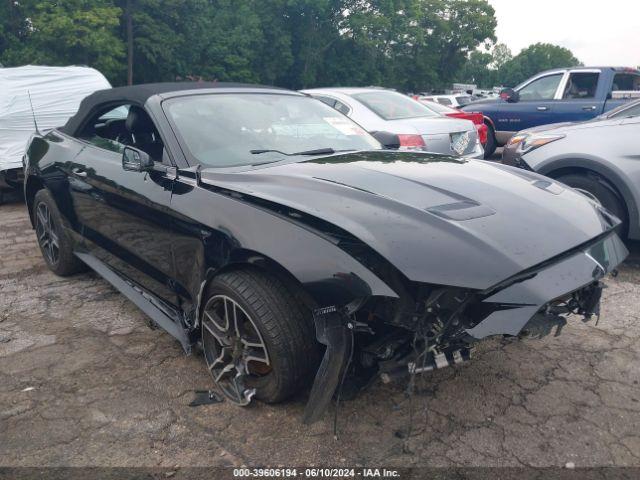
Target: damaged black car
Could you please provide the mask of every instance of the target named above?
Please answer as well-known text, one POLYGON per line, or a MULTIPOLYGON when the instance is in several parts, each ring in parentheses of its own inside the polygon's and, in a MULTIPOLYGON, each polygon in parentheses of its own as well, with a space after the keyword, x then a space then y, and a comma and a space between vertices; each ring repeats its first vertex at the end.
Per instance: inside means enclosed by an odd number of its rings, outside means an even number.
POLYGON ((537 174, 487 162, 398 149, 397 137, 380 131, 372 135, 329 106, 302 94, 276 88, 217 83, 139 85, 99 91, 87 97, 65 126, 32 138, 25 159, 25 197, 45 263, 57 275, 71 275, 90 266, 180 342, 186 353, 200 347, 215 383, 228 399, 243 406, 255 399, 275 403, 308 386, 312 387, 303 420, 311 423, 321 417, 346 373, 355 369, 387 381, 466 361, 476 341, 493 335, 546 334, 561 327, 571 313, 587 319, 598 313, 603 278, 628 255, 616 232, 620 221, 598 205, 569 188, 537 174))

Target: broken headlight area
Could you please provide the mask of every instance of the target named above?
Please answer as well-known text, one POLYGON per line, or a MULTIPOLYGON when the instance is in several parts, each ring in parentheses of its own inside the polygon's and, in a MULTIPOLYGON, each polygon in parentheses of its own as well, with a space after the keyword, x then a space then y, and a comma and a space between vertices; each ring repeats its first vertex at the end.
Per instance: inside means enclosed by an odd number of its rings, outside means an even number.
POLYGON ((378 377, 385 383, 405 380, 412 376, 463 363, 470 359, 475 344, 482 339, 497 335, 541 338, 551 334, 559 335, 569 315, 579 315, 586 321, 599 314, 599 303, 603 286, 600 281, 594 281, 586 286, 539 306, 528 304, 507 304, 487 302, 486 294, 469 290, 450 288, 435 288, 417 301, 378 299, 370 299, 356 312, 351 314, 336 308, 317 310, 315 315, 318 340, 326 346, 324 358, 318 371, 304 415, 304 423, 312 423, 319 419, 330 403, 335 391, 345 383, 353 390, 369 385, 378 377), (508 312, 514 325, 499 331, 492 332, 496 318, 503 320, 502 312, 508 312), (473 336, 476 331, 483 331, 487 335, 473 336), (482 325, 487 319, 492 323, 489 327, 482 325))
MULTIPOLYGON (((368 312, 367 327, 371 333, 365 334, 356 332, 356 357, 361 365, 371 372, 374 368, 383 382, 387 383, 414 374, 418 374, 462 363, 470 359, 474 345, 479 339, 468 333, 495 312, 510 311, 514 318, 530 312, 531 305, 485 304, 481 295, 475 292, 452 289, 443 289, 416 304, 416 309, 398 314, 389 321, 378 315, 385 307, 374 309, 378 313, 368 312)), ((545 304, 523 322, 521 318, 516 321, 524 326, 517 332, 495 332, 496 335, 542 338, 551 334, 558 336, 566 324, 568 315, 576 315, 587 321, 599 315, 599 305, 603 285, 599 280, 585 287, 545 304)))

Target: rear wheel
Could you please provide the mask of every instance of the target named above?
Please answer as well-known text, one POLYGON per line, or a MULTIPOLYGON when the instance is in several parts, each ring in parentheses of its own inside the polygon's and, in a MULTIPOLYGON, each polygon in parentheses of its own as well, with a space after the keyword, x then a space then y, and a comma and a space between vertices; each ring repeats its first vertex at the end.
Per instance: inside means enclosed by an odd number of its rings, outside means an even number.
POLYGON ((38 242, 42 255, 49 269, 59 276, 68 276, 87 269, 84 263, 74 255, 71 242, 63 225, 61 216, 53 199, 47 190, 43 189, 37 192, 34 198, 32 213, 38 242))
POLYGON ((206 362, 215 382, 225 396, 236 404, 247 405, 253 396, 268 403, 273 403, 283 400, 294 393, 308 381, 312 379, 319 360, 319 346, 315 338, 315 330, 310 313, 278 279, 257 270, 239 270, 224 273, 213 279, 207 290, 201 319, 202 343, 206 362))
POLYGON ((491 125, 485 122, 485 124, 487 127, 487 139, 486 143, 484 147, 484 158, 489 159, 494 153, 497 147, 497 141, 496 143, 495 133, 491 125))
POLYGON ((620 219, 623 223, 623 231, 626 235, 627 223, 627 212, 623 201, 614 187, 609 184, 609 182, 599 175, 594 173, 575 173, 561 176, 557 178, 557 180, 573 188, 602 206, 620 219))

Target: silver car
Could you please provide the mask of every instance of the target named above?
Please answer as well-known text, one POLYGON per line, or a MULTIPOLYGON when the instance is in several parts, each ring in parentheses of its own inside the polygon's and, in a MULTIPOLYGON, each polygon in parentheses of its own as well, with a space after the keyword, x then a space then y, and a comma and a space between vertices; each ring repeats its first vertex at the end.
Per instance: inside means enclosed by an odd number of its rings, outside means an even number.
POLYGON ((371 87, 367 88, 327 88, 303 90, 302 92, 320 100, 346 115, 370 132, 385 131, 399 135, 401 148, 419 150, 462 157, 483 158, 483 148, 479 141, 476 128, 471 121, 447 117, 437 113, 409 97, 388 89, 371 87))
POLYGON ((503 150, 502 163, 535 171, 555 179, 581 192, 623 220, 623 234, 632 239, 640 240, 640 100, 624 105, 588 122, 548 125, 521 131, 515 134, 503 150))

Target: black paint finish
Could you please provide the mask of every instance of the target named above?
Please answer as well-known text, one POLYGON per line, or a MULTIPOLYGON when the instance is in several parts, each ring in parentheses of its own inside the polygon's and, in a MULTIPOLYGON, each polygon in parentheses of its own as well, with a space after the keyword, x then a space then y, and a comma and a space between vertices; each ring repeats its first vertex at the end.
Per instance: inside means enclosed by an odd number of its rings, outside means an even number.
MULTIPOLYGON (((368 318, 381 317, 390 324, 417 331, 436 320, 433 308, 447 310, 451 317, 464 315, 450 338, 456 341, 465 332, 475 338, 502 333, 515 334, 546 303, 586 287, 611 270, 627 255, 613 230, 620 222, 575 192, 537 174, 480 161, 468 161, 421 153, 389 151, 358 152, 283 161, 255 167, 208 169, 190 165, 162 110, 162 100, 182 95, 215 94, 204 87, 196 92, 167 92, 148 96, 145 107, 160 133, 165 148, 164 163, 156 163, 152 172, 124 171, 121 156, 56 130, 32 141, 26 160, 25 192, 28 203, 39 187, 49 189, 57 203, 79 253, 94 256, 127 281, 159 299, 171 312, 178 312, 180 327, 195 342, 201 296, 205 283, 218 272, 241 265, 268 270, 296 290, 310 309, 336 306, 350 316, 366 309, 368 318), (594 260, 593 248, 599 248, 608 261, 594 260), (480 320, 472 311, 484 311, 480 320), (526 279, 517 278, 526 271, 526 279)), ((237 89, 217 88, 214 93, 234 93, 237 89)), ((275 89, 272 94, 293 95, 275 89)))

